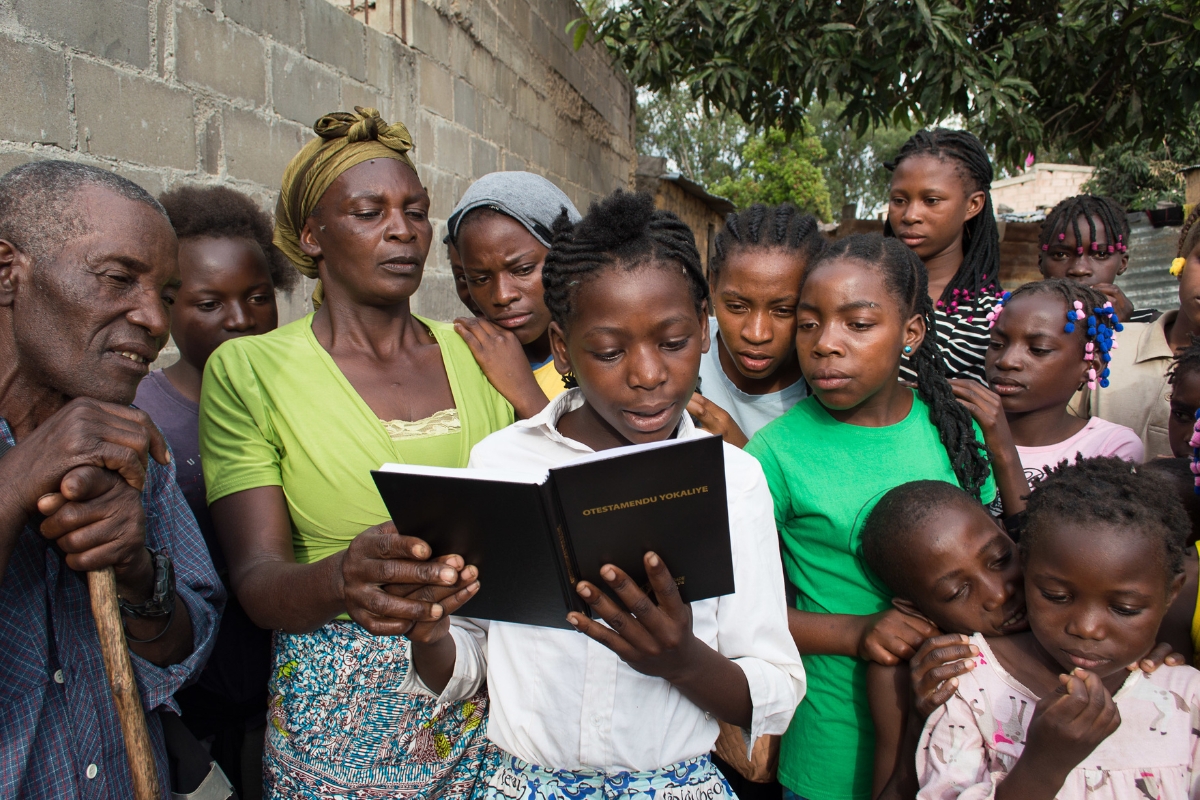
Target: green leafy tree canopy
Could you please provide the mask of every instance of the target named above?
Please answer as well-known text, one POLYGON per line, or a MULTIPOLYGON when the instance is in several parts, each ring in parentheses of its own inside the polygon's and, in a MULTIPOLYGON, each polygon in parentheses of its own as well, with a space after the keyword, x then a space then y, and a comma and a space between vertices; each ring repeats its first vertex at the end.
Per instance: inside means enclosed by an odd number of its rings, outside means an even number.
POLYGON ((704 106, 738 114, 753 130, 797 131, 814 101, 821 105, 838 96, 847 100, 842 117, 862 136, 873 126, 905 127, 957 116, 995 148, 1002 161, 1016 166, 1029 151, 1051 148, 1077 150, 1083 155, 1119 142, 1156 141, 1184 126, 1190 109, 1200 102, 1200 20, 1195 0, 628 0, 605 7, 589 6, 595 17, 573 23, 577 45, 591 32, 608 46, 636 84, 659 93, 681 84, 704 106))
POLYGON ((831 221, 830 194, 821 170, 817 165, 826 154, 820 140, 810 134, 795 133, 790 137, 777 126, 747 140, 741 151, 742 165, 736 177, 726 177, 709 187, 713 193, 727 197, 741 209, 757 202, 773 205, 787 202, 826 221, 831 221))

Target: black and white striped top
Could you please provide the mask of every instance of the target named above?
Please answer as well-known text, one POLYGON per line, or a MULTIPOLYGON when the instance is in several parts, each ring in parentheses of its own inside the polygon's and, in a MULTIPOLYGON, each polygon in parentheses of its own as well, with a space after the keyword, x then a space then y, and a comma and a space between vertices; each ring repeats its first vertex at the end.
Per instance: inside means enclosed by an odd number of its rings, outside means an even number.
MULTIPOLYGON (((996 300, 989 300, 980 306, 967 302, 959 302, 953 314, 937 307, 934 311, 934 323, 937 334, 937 342, 943 354, 948 378, 958 378, 969 379, 986 384, 984 361, 990 338, 986 314, 995 306, 996 300)), ((901 379, 916 381, 916 374, 905 358, 901 364, 901 379)))

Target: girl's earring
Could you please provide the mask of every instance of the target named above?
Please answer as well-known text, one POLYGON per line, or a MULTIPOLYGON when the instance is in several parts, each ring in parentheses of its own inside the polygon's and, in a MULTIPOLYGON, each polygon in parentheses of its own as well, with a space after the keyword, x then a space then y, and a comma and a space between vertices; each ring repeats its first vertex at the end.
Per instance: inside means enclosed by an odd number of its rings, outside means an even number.
POLYGON ((908 345, 903 346, 903 351, 905 355, 909 355, 913 352, 913 348, 908 345))
POLYGON ((562 376, 563 385, 567 389, 577 388, 578 384, 573 371, 572 371, 562 376))

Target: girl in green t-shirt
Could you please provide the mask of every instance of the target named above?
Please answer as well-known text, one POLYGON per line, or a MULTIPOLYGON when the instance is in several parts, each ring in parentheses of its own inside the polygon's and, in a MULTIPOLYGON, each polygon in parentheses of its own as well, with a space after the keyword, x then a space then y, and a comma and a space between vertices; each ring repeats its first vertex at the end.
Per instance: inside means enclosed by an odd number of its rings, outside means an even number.
POLYGON ((924 640, 937 631, 929 623, 890 608, 890 600, 871 579, 859 554, 858 529, 875 501, 889 489, 914 479, 953 481, 982 503, 991 503, 996 491, 982 437, 966 409, 955 400, 931 323, 933 308, 927 292, 927 273, 919 258, 900 242, 877 235, 854 235, 835 242, 806 273, 797 310, 797 352, 812 395, 758 433, 746 448, 761 461, 769 483, 788 576, 798 589, 797 608, 789 610, 790 627, 809 674, 809 691, 782 742, 779 779, 792 793, 815 800, 871 797, 873 734, 866 698, 865 675, 867 662, 894 664, 913 655, 924 640), (898 381, 902 357, 916 369, 916 390, 898 381))

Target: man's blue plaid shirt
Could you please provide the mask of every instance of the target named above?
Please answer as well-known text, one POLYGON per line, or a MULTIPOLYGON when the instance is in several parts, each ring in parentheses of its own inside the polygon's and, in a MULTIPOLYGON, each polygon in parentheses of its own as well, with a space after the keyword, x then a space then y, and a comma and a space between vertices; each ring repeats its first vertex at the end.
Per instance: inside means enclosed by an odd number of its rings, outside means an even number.
MULTIPOLYGON (((92 615, 86 576, 67 567, 56 549, 30 525, 20 534, 0 584, 0 800, 62 800, 70 797, 91 800, 128 800, 133 794, 123 737, 108 685, 92 615)), ((162 669, 131 653, 143 704, 148 713, 165 706, 177 710, 172 695, 200 671, 212 650, 225 595, 191 511, 176 484, 174 463, 162 467, 151 459, 144 495, 147 546, 168 552, 175 569, 178 603, 188 610, 194 633, 194 649, 187 661, 162 669)), ((158 714, 147 713, 164 798, 168 789, 166 752, 158 714)), ((0 418, 0 439, 11 446, 13 437, 6 421, 0 418)))

